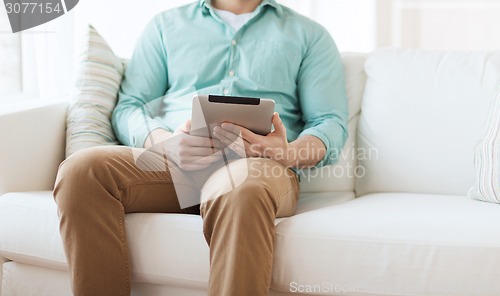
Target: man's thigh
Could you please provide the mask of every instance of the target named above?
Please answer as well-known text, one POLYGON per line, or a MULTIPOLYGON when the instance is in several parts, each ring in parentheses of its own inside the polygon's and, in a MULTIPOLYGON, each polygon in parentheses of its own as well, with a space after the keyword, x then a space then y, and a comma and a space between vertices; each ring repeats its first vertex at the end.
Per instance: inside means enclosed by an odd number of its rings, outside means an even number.
POLYGON ((164 155, 153 151, 122 146, 100 146, 86 149, 76 153, 67 159, 61 166, 59 177, 64 180, 64 175, 70 174, 93 175, 92 179, 85 178, 79 182, 72 182, 74 186, 79 185, 79 191, 85 191, 85 186, 100 186, 105 189, 106 194, 112 194, 123 206, 125 213, 147 212, 168 213, 190 213, 194 209, 184 209, 180 207, 172 179, 172 175, 178 173, 170 169, 164 155), (78 173, 88 171, 88 174, 78 173))
POLYGON ((256 187, 264 188, 269 192, 269 196, 273 199, 277 207, 277 217, 283 217, 293 215, 295 212, 299 191, 299 184, 297 176, 291 169, 287 168, 273 160, 262 158, 247 158, 232 161, 228 165, 218 168, 208 179, 201 190, 201 196, 202 208, 204 203, 230 193, 239 187, 243 187, 249 190, 256 187))

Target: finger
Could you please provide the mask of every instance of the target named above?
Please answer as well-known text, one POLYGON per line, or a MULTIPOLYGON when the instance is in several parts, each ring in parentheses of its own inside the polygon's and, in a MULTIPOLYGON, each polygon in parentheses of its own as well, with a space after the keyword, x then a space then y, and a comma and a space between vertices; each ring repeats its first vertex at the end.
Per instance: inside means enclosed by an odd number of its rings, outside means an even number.
POLYGON ((234 141, 231 139, 224 136, 220 135, 220 140, 224 146, 230 149, 235 152, 240 156, 242 157, 246 157, 246 151, 243 139, 239 137, 239 140, 234 141))
POLYGON ((214 136, 216 136, 222 143, 224 147, 226 147, 234 144, 242 148, 244 148, 244 140, 241 136, 237 136, 231 132, 224 131, 224 130, 220 128, 216 128, 215 130, 214 128, 214 136))
MULTIPOLYGON (((245 158, 251 156, 251 154, 249 154, 248 148, 251 144, 245 141, 243 138, 239 137, 235 140, 231 138, 226 137, 223 135, 219 135, 220 138, 223 145, 227 147, 238 154, 240 157, 244 157, 245 158)), ((229 134, 234 135, 234 134, 228 132, 224 134, 229 134)))
POLYGON ((219 126, 220 127, 215 127, 214 130, 216 129, 220 132, 228 135, 227 136, 227 137, 231 137, 234 139, 235 139, 241 136, 241 131, 242 127, 229 123, 224 123, 219 126))
MULTIPOLYGON (((220 139, 224 146, 228 146, 232 150, 239 154, 240 156, 245 157, 262 157, 261 149, 261 145, 259 144, 252 143, 241 136, 237 136, 233 133, 221 128, 222 127, 214 128, 214 135, 217 135, 220 139)), ((256 139, 263 136, 258 136, 244 128, 238 126, 238 130, 247 131, 250 133, 251 138, 254 134, 256 139)), ((235 128, 230 130, 235 131, 235 128)))
POLYGON ((235 134, 240 134, 240 130, 242 127, 229 122, 225 122, 220 125, 220 127, 225 130, 226 130, 235 134))
POLYGON ((245 128, 242 128, 241 131, 241 136, 248 142, 254 144, 262 142, 264 137, 260 135, 258 135, 249 130, 245 128))
POLYGON ((258 143, 263 140, 262 139, 262 135, 258 135, 247 129, 243 127, 229 123, 223 123, 221 126, 224 130, 232 132, 232 133, 242 137, 247 141, 251 143, 258 143))
POLYGON ((223 140, 224 138, 224 144, 230 147, 233 142, 234 142, 245 149, 247 151, 246 156, 253 156, 256 154, 251 152, 249 148, 253 143, 244 138, 241 134, 237 135, 232 132, 236 131, 236 130, 250 133, 250 138, 252 138, 253 133, 244 128, 237 126, 237 129, 234 129, 230 128, 231 131, 226 130, 221 128, 214 129, 215 134, 219 135, 223 140))
POLYGON ((221 128, 223 127, 216 126, 213 132, 215 137, 220 138, 229 139, 229 141, 233 142, 238 140, 238 138, 241 138, 239 131, 240 130, 228 130, 221 128), (237 133, 234 132, 238 131, 237 132, 237 133))
POLYGON ((274 131, 275 133, 282 134, 286 132, 286 129, 280 117, 278 112, 274 112, 272 119, 272 122, 274 127, 274 131))

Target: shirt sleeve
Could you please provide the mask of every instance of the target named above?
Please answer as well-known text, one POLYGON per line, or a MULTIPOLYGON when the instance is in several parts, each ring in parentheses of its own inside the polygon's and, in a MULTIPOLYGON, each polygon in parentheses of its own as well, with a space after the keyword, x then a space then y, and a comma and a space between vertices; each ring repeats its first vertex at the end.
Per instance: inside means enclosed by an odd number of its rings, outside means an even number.
POLYGON ((167 76, 167 54, 163 41, 162 32, 160 29, 158 18, 154 18, 147 26, 140 37, 131 59, 126 69, 118 96, 118 103, 114 110, 112 117, 112 123, 115 134, 121 143, 128 146, 139 147, 143 147, 146 139, 150 132, 159 128, 165 128, 163 122, 154 118, 152 110, 156 100, 164 96, 167 90, 168 77, 167 76))
POLYGON ((306 52, 304 56, 298 76, 298 91, 302 115, 302 119, 305 125, 303 130, 299 136, 310 135, 317 137, 323 142, 327 150, 324 158, 315 167, 320 167, 336 163, 347 138, 348 134, 347 123, 348 112, 347 111, 347 99, 343 67, 340 55, 336 46, 330 34, 323 28, 319 27, 315 34, 313 34, 306 52))

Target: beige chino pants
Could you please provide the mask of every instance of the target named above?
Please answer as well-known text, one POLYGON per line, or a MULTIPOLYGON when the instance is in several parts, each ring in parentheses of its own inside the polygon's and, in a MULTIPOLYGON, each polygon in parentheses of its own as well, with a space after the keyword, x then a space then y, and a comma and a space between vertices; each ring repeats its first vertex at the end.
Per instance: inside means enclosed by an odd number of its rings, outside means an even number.
POLYGON ((131 285, 130 255, 128 250, 124 216, 128 213, 172 213, 201 214, 203 221, 203 232, 210 249, 210 273, 208 290, 210 296, 222 296, 226 295, 249 296, 267 295, 270 288, 275 227, 274 218, 293 215, 296 208, 299 186, 296 174, 273 160, 259 158, 239 159, 228 164, 232 172, 247 170, 248 174, 242 183, 232 190, 227 178, 221 178, 226 167, 221 167, 208 177, 202 188, 202 201, 200 206, 181 209, 176 193, 171 172, 165 164, 167 159, 160 153, 147 153, 139 158, 140 165, 135 157, 144 149, 116 146, 88 148, 75 154, 62 163, 58 173, 54 194, 60 219, 60 230, 67 259, 73 292, 77 296, 99 296, 130 295, 131 285))

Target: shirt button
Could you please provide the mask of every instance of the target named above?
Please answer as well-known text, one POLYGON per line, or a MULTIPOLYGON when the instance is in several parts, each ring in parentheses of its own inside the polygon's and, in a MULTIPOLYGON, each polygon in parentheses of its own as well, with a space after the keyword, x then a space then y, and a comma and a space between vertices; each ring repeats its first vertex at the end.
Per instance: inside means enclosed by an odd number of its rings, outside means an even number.
POLYGON ((224 89, 223 92, 224 95, 228 95, 229 94, 229 90, 228 89, 224 89))
POLYGON ((228 76, 234 76, 235 74, 236 73, 232 70, 231 71, 230 70, 228 74, 230 75, 228 76))
POLYGON ((231 43, 234 47, 237 43, 237 41, 236 40, 232 40, 231 43))

